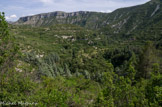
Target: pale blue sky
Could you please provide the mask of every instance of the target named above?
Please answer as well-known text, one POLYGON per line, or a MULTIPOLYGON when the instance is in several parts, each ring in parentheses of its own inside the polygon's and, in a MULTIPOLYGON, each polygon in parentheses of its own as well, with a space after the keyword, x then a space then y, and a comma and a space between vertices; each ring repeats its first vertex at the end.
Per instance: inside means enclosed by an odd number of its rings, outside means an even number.
POLYGON ((0 12, 5 12, 6 15, 6 19, 10 21, 16 21, 19 17, 31 15, 48 12, 59 11, 71 12, 78 11, 89 11, 106 12, 110 12, 118 8, 132 6, 145 3, 151 0, 0 0, 0 12))

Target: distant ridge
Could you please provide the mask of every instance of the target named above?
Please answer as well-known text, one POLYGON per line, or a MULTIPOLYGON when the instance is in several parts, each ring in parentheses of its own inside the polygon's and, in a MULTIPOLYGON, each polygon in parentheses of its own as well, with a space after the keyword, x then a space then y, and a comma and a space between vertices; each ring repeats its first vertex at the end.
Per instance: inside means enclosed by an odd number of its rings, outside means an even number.
POLYGON ((52 12, 48 13, 44 13, 31 16, 22 17, 15 23, 14 24, 18 25, 22 25, 41 26, 49 26, 59 24, 72 24, 77 25, 91 29, 95 29, 102 28, 108 26, 113 29, 114 29, 116 33, 120 32, 124 32, 127 31, 128 33, 131 32, 135 31, 137 29, 142 29, 146 27, 150 26, 153 24, 160 23, 162 19, 162 0, 152 0, 142 5, 141 5, 124 8, 118 9, 110 13, 93 12, 85 11, 74 12, 68 13, 60 11, 52 12))

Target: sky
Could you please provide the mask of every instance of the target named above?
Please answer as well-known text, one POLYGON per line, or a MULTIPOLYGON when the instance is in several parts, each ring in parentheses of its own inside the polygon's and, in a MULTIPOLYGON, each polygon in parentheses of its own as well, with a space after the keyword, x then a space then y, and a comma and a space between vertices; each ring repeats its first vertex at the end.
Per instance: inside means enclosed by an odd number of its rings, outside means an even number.
POLYGON ((58 11, 72 12, 79 11, 89 11, 104 12, 108 13, 114 11, 114 10, 119 8, 132 6, 142 4, 147 2, 151 0, 0 0, 0 12, 5 12, 5 14, 6 20, 11 21, 15 21, 19 19, 21 17, 28 16, 41 13, 45 13, 49 12, 58 11))

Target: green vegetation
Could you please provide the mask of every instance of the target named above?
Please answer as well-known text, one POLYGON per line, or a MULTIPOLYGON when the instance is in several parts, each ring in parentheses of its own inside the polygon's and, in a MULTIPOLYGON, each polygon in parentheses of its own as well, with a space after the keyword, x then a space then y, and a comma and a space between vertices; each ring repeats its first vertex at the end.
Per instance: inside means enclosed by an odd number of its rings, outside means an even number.
MULTIPOLYGON (((37 27, 33 27, 25 25, 8 25, 4 17, 4 13, 0 15, 0 90, 0 105, 5 107, 9 103, 8 105, 23 106, 54 107, 129 107, 158 107, 162 106, 162 62, 161 25, 158 23, 150 22, 152 26, 144 26, 142 30, 138 29, 128 34, 127 28, 118 33, 114 33, 116 29, 111 27, 110 25, 96 30, 89 29, 77 25, 65 24, 60 24, 37 27)), ((127 22, 127 27, 131 27, 131 22, 127 22)), ((127 11, 124 9, 118 9, 117 11, 127 11)), ((130 9, 140 8, 137 6, 130 9)), ((142 17, 137 17, 141 20, 142 17)), ((161 20, 157 21, 161 23, 161 20)), ((111 14, 113 17, 114 13, 111 14)), ((133 16, 132 23, 134 20, 133 16)), ((134 16, 141 15, 139 14, 134 16)))

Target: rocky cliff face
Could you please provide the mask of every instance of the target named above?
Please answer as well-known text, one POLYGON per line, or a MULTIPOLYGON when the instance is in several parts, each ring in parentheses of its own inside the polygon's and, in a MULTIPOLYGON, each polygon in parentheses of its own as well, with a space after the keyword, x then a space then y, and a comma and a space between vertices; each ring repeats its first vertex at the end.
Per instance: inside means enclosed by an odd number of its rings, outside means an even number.
POLYGON ((118 9, 111 13, 106 13, 92 12, 84 11, 68 13, 63 12, 59 11, 55 12, 47 13, 40 14, 32 16, 22 17, 14 24, 24 25, 41 26, 48 26, 58 24, 73 24, 77 25, 91 29, 102 28, 106 26, 110 26, 109 27, 114 29, 116 33, 120 32, 124 32, 127 31, 127 33, 135 31, 137 29, 141 29, 147 26, 150 26, 152 22, 153 23, 157 23, 161 22, 162 12, 162 8, 161 10, 162 4, 161 0, 151 0, 151 1, 145 4, 131 7, 118 9))
POLYGON ((97 23, 106 16, 107 16, 107 14, 94 12, 83 11, 68 13, 63 12, 59 11, 55 11, 57 12, 45 13, 32 16, 21 17, 15 24, 31 25, 34 26, 46 26, 56 24, 75 24, 83 26, 87 26, 88 28, 88 24, 93 25, 93 28, 96 28, 97 23))

